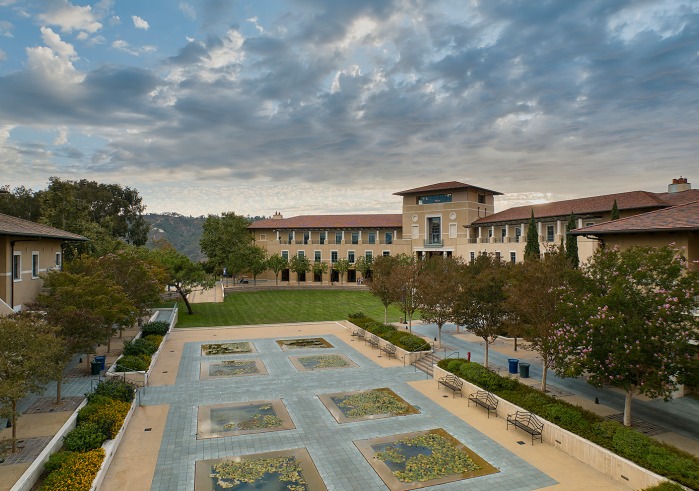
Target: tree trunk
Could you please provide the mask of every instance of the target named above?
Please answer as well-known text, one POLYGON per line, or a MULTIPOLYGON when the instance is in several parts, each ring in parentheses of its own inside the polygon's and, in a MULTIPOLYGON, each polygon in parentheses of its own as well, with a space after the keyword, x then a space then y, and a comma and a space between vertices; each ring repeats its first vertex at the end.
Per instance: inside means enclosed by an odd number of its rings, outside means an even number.
POLYGON ((275 273, 275 285, 278 285, 278 273, 275 273))
POLYGON ((388 306, 384 305, 384 323, 387 324, 387 312, 388 306))
POLYGON ((487 369, 489 365, 488 366, 489 352, 489 344, 487 338, 484 338, 485 342, 485 348, 484 367, 487 369))
POLYGON ((11 406, 12 438, 12 448, 11 453, 17 453, 16 443, 17 409, 17 401, 13 399, 11 406))
POLYGON ((62 370, 61 373, 56 381, 57 382, 56 399, 56 405, 58 405, 61 403, 62 393, 62 370))
POLYGON ((180 295, 184 302, 187 308, 188 314, 192 316, 193 312, 191 306, 187 298, 187 296, 182 290, 180 287, 176 286, 176 289, 180 295))
POLYGON ((624 412, 623 422, 624 426, 631 427, 632 425, 631 411, 631 407, 633 392, 634 388, 632 388, 626 392, 624 412))
POLYGON ((110 335, 107 342, 107 353, 110 353, 111 347, 111 343, 112 335, 110 335))
POLYGON ((517 343, 518 339, 517 336, 514 336, 514 350, 516 353, 518 349, 518 345, 517 343))
POLYGON ((442 347, 441 342, 441 335, 442 325, 440 324, 438 324, 438 347, 440 348, 442 347))
POLYGON ((542 392, 545 393, 547 389, 547 376, 548 362, 545 360, 542 366, 542 370, 541 387, 542 392))

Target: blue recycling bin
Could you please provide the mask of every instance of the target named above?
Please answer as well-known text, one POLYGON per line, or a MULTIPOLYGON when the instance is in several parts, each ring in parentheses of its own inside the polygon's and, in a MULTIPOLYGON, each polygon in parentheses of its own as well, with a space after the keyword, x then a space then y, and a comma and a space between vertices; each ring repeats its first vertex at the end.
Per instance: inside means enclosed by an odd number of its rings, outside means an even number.
POLYGON ((508 359, 508 363, 509 367, 508 372, 511 374, 517 374, 518 372, 518 367, 519 359, 508 359))
POLYGON ((99 363, 100 365, 100 370, 105 370, 106 358, 106 356, 95 356, 94 359, 94 361, 99 363))

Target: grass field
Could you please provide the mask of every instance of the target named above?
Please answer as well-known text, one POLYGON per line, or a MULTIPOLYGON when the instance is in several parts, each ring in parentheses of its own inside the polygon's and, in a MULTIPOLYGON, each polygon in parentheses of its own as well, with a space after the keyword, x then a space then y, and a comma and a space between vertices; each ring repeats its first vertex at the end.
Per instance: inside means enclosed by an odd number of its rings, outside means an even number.
MULTIPOLYGON (((384 308, 380 301, 369 292, 365 291, 302 290, 276 290, 272 291, 242 292, 227 295, 224 303, 208 303, 192 304, 194 314, 189 316, 181 302, 177 327, 201 327, 317 321, 340 320, 347 319, 348 313, 363 312, 378 321, 384 321, 384 308)), ((401 319, 401 313, 396 307, 390 306, 388 314, 388 322, 395 322, 401 319)))

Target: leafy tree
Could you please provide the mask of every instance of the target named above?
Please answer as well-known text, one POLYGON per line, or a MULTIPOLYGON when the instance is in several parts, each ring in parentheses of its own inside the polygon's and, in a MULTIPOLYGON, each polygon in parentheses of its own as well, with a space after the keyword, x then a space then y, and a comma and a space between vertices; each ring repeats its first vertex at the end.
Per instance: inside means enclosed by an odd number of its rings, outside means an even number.
POLYGON ((615 198, 611 212, 611 220, 618 220, 620 217, 617 201, 615 198))
POLYGON ((249 220, 232 212, 224 212, 221 216, 209 215, 204 222, 202 234, 200 241, 201 250, 206 254, 209 263, 213 266, 215 271, 220 274, 224 267, 230 267, 231 262, 235 261, 235 257, 241 249, 250 245, 253 239, 248 229, 249 220))
POLYGON ((239 246, 226 263, 228 271, 232 273, 235 278, 238 274, 247 273, 252 274, 254 284, 256 284, 256 277, 268 269, 266 249, 250 244, 239 246))
POLYGON ((369 272, 372 268, 372 260, 368 259, 364 256, 358 256, 355 262, 355 267, 356 271, 360 272, 364 281, 367 277, 369 272))
POLYGON ((373 262, 372 278, 368 281, 369 289, 375 296, 379 298, 384 307, 384 323, 388 323, 387 314, 389 305, 400 302, 402 290, 396 282, 392 280, 393 270, 398 263, 398 258, 395 256, 379 256, 373 262))
POLYGON ((441 332, 443 325, 453 319, 454 306, 459 300, 461 296, 460 286, 461 266, 457 259, 438 256, 430 258, 423 263, 416 280, 416 303, 423 320, 437 324, 438 330, 438 346, 441 346, 441 332))
POLYGON ((268 260, 268 268, 274 272, 275 276, 275 284, 278 285, 278 281, 279 273, 283 270, 288 268, 289 266, 287 259, 276 253, 270 256, 268 260))
POLYGON ((532 208, 530 221, 528 226, 524 256, 525 260, 533 258, 540 258, 540 253, 539 240, 536 222, 535 223, 534 212, 532 208))
POLYGON ((514 265, 510 280, 505 288, 507 309, 513 314, 513 322, 521 325, 521 331, 531 348, 538 353, 542 361, 542 372, 541 388, 545 393, 547 382, 547 370, 552 367, 554 358, 558 350, 559 341, 556 335, 556 329, 561 318, 562 298, 567 279, 569 268, 566 258, 560 251, 554 251, 540 259, 527 261, 514 265))
POLYGON ((391 278, 394 283, 391 287, 400 292, 399 301, 398 305, 408 323, 410 333, 412 333, 412 319, 418 308, 417 297, 417 279, 420 269, 420 263, 412 256, 401 254, 396 256, 398 264, 393 268, 391 278))
POLYGON ((324 274, 326 274, 328 270, 328 264, 324 262, 320 261, 315 261, 312 265, 312 270, 314 274, 319 276, 322 284, 323 273, 324 274))
POLYGON ((6 189, 7 193, 0 193, 0 213, 36 222, 41 217, 40 210, 39 193, 36 193, 30 189, 28 189, 23 186, 19 186, 12 190, 6 189))
POLYGON ((17 452, 16 441, 17 420, 19 415, 17 408, 18 402, 30 393, 41 393, 43 389, 42 385, 55 376, 54 367, 46 361, 53 359, 63 348, 60 338, 56 338, 55 329, 44 321, 27 314, 16 314, 0 318, 0 405, 8 415, 12 424, 12 453, 17 452))
POLYGON ((297 284, 301 283, 300 282, 300 276, 311 271, 312 266, 309 260, 305 255, 301 256, 297 255, 294 255, 289 262, 289 269, 293 272, 297 274, 297 284))
POLYGON ((495 341, 503 330, 503 326, 508 316, 505 300, 505 288, 509 271, 510 263, 505 263, 490 255, 480 255, 471 263, 463 268, 464 274, 461 279, 461 298, 455 304, 453 317, 456 322, 485 341, 485 367, 488 367, 489 345, 495 341))
POLYGON ((576 228, 576 221, 573 213, 571 212, 566 228, 566 236, 565 255, 568 260, 573 267, 576 268, 579 266, 579 258, 577 238, 576 236, 571 234, 571 231, 576 228))
POLYGON ((699 320, 691 313, 696 306, 695 296, 699 293, 698 272, 687 270, 687 261, 679 251, 670 247, 654 248, 637 246, 626 250, 610 249, 599 249, 583 271, 584 287, 565 291, 563 304, 567 308, 557 328, 559 349, 555 362, 556 372, 563 376, 576 376, 587 373, 589 383, 597 386, 608 385, 622 390, 626 393, 624 425, 631 426, 631 406, 634 393, 639 393, 651 398, 669 399, 677 386, 677 381, 690 369, 694 350, 690 342, 698 337, 699 320))
POLYGON ((178 252, 168 243, 161 243, 159 248, 153 251, 154 256, 166 271, 166 278, 167 284, 173 286, 176 290, 185 304, 188 314, 192 315, 193 311, 187 297, 195 288, 210 288, 214 286, 214 281, 212 277, 205 272, 201 264, 193 262, 186 256, 178 252))
POLYGON ((350 264, 348 260, 343 258, 336 261, 334 265, 334 269, 338 271, 339 278, 341 285, 344 281, 344 277, 347 272, 350 268, 350 264))

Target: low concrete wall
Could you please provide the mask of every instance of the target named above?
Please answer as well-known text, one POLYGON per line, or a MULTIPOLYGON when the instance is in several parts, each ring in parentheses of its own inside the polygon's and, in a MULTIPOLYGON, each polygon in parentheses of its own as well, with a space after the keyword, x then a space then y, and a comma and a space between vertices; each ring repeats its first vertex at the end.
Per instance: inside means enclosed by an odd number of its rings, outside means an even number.
POLYGON ((106 441, 102 446, 105 452, 105 459, 103 460, 102 465, 96 476, 90 489, 90 491, 95 491, 99 489, 103 482, 116 452, 119 446, 128 425, 135 411, 137 398, 135 398, 131 405, 131 407, 125 418, 124 422, 118 433, 115 435, 114 439, 106 441))
MULTIPOLYGON (((539 417, 544 424, 543 435, 543 443, 555 446, 567 454, 574 457, 611 478, 633 489, 639 490, 656 485, 668 479, 650 471, 598 445, 568 431, 544 419, 539 417)), ((499 400, 497 412, 499 416, 505 418, 507 414, 512 414, 518 411, 525 411, 524 409, 493 394, 499 400)), ((483 389, 461 378, 464 384, 462 394, 466 395, 483 389)), ((435 380, 450 373, 435 365, 433 376, 435 380)), ((513 431, 521 431, 513 427, 513 431)))
MULTIPOLYGON (((430 354, 432 351, 425 351, 411 352, 394 345, 396 349, 396 357, 402 359, 405 365, 409 365, 430 354)), ((347 330, 353 331, 361 328, 347 320, 337 322, 347 330)), ((393 344, 379 337, 379 347, 393 344)))

